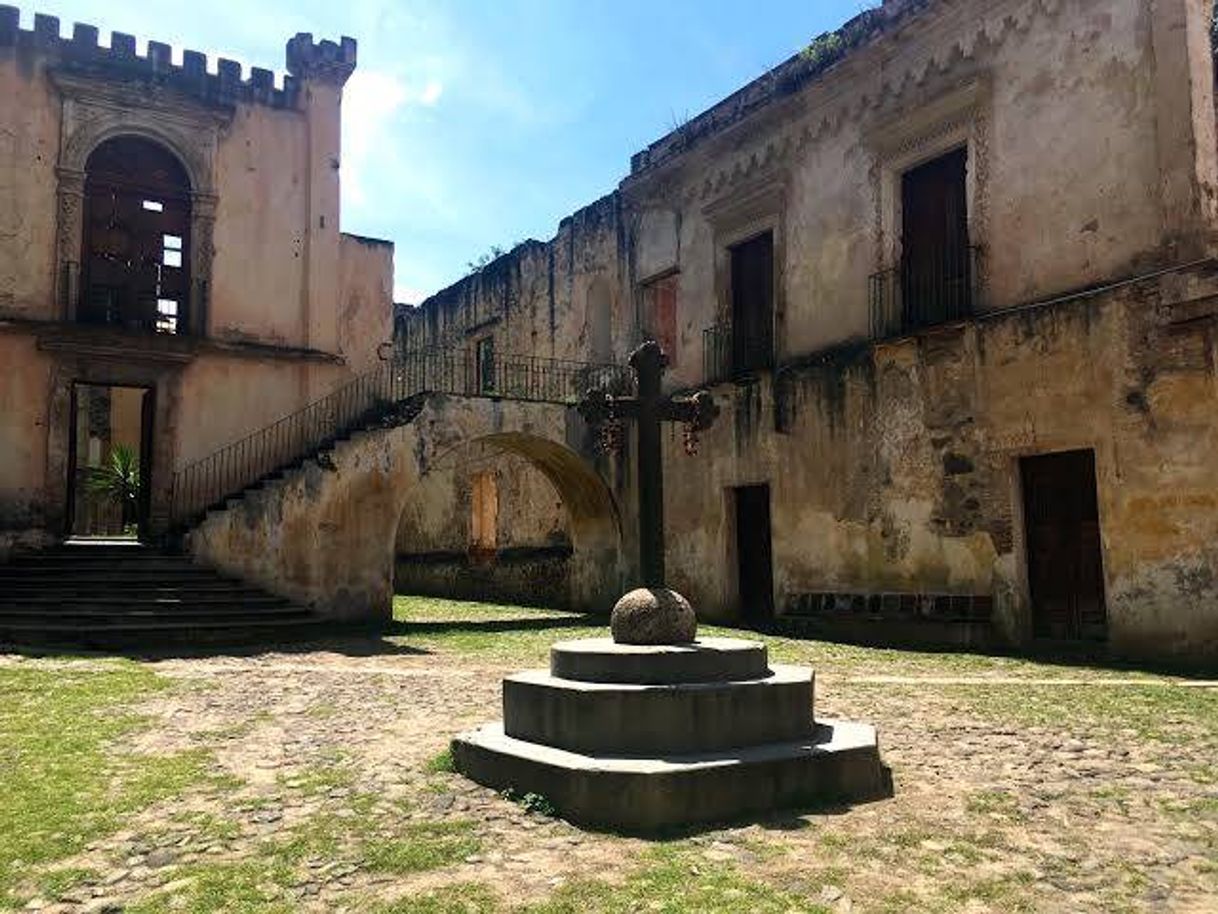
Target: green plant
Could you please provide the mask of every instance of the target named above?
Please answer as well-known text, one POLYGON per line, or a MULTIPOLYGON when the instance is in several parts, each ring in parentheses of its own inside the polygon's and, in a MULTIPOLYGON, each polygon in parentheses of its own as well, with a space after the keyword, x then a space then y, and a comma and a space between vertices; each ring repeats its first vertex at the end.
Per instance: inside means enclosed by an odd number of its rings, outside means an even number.
POLYGON ((504 799, 516 803, 529 812, 548 817, 552 817, 556 815, 557 810, 551 801, 543 795, 533 792, 518 794, 513 788, 508 788, 500 793, 504 799))
POLYGON ((139 460, 133 448, 120 444, 113 447, 105 461, 99 467, 91 468, 86 479, 86 488, 89 493, 108 499, 120 506, 123 528, 128 527, 136 522, 141 488, 141 472, 139 460))

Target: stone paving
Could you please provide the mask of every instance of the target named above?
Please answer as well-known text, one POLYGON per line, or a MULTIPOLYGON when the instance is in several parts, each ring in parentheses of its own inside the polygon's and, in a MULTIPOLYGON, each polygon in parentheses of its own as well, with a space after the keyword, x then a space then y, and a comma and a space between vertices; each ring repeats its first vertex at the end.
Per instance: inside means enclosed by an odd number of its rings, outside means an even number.
MULTIPOLYGON (((859 807, 789 815, 685 838, 679 842, 694 881, 722 866, 807 904, 790 910, 857 911, 1096 911, 1215 912, 1218 908, 1218 693, 1212 683, 980 659, 894 654, 785 642, 773 653, 817 664, 817 711, 870 722, 879 727, 885 759, 895 772, 896 798, 859 807)), ((142 812, 74 859, 55 864, 90 874, 56 896, 34 898, 28 909, 47 911, 175 910, 174 896, 196 889, 199 863, 269 860, 251 910, 367 910, 368 899, 390 902, 453 886, 489 887, 491 902, 510 907, 542 902, 562 885, 631 871, 652 843, 583 831, 445 772, 441 754, 452 734, 498 715, 501 675, 544 658, 545 645, 567 633, 539 629, 502 656, 433 638, 423 654, 412 650, 419 638, 252 656, 162 660, 152 667, 177 685, 138 707, 150 723, 127 749, 156 755, 205 748, 223 780, 142 812), (441 865, 378 866, 367 849, 410 825, 444 845, 441 865), (285 876, 264 850, 274 841, 295 869, 285 876), (357 831, 367 843, 354 846, 347 837, 357 831)), ((91 662, 8 658, 2 664, 87 664, 91 662)))

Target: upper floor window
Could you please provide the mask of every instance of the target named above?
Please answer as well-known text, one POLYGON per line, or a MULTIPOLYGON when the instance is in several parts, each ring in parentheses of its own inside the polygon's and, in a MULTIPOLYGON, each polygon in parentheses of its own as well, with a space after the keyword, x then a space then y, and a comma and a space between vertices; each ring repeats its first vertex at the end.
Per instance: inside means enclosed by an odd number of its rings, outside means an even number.
POLYGON ((478 393, 492 393, 497 389, 496 377, 497 373, 496 366, 494 336, 487 336, 477 341, 475 351, 476 387, 478 393))
POLYGON ((899 261, 896 266, 872 275, 870 291, 873 335, 880 337, 909 332, 964 317, 973 311, 975 268, 968 223, 968 147, 961 147, 907 170, 900 175, 899 261))
POLYGON ((930 325, 967 314, 971 309, 971 294, 966 177, 968 157, 966 148, 961 148, 908 171, 902 177, 902 250, 901 271, 906 323, 912 327, 930 325))
POLYGON ((81 255, 81 277, 77 315, 81 322, 117 325, 151 332, 176 334, 184 328, 189 286, 189 235, 191 211, 191 186, 185 170, 173 155, 154 142, 134 137, 119 137, 102 143, 91 154, 86 165, 84 221, 81 255))
POLYGON ((669 367, 676 367, 678 359, 678 334, 677 307, 679 284, 679 274, 671 273, 647 283, 643 289, 643 336, 658 342, 668 358, 669 367))
POLYGON ((731 365, 734 372, 749 371, 769 367, 773 364, 774 350, 774 237, 772 231, 767 231, 730 247, 730 279, 731 325, 730 339, 731 365))

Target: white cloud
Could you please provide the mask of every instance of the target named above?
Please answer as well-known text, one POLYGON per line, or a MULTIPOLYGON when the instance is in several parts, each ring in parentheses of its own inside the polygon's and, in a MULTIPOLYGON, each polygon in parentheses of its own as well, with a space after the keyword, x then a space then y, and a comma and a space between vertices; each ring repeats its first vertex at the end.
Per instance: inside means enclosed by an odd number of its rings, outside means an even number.
POLYGON ((418 94, 418 99, 421 104, 428 107, 433 107, 439 100, 443 92, 443 84, 437 80, 429 80, 418 94))
POLYGON ((357 208, 369 201, 369 193, 364 180, 370 169, 386 169, 394 165, 394 156, 382 154, 394 143, 394 120, 401 110, 410 106, 435 107, 444 91, 443 83, 437 79, 427 79, 415 87, 392 74, 381 71, 357 69, 344 88, 342 107, 343 152, 341 173, 346 199, 357 208))
POLYGON ((422 302, 430 294, 421 289, 406 285, 399 284, 394 286, 394 299, 395 303, 403 303, 416 305, 422 302))

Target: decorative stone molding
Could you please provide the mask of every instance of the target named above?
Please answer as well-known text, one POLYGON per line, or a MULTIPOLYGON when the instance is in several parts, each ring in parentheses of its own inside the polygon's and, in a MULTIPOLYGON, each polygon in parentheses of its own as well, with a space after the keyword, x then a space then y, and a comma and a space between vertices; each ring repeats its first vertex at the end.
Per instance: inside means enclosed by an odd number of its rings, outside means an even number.
POLYGON ((733 193, 704 207, 702 211, 714 233, 714 262, 716 323, 730 323, 731 307, 731 264, 730 247, 767 231, 773 234, 773 338, 777 355, 784 337, 785 317, 786 202, 788 196, 789 180, 786 172, 782 171, 746 181, 743 174, 736 181, 733 193))
POLYGON ((58 168, 58 216, 55 275, 61 319, 74 321, 76 301, 79 291, 77 274, 83 234, 83 203, 87 161, 93 150, 108 140, 122 136, 136 136, 150 140, 168 149, 181 163, 191 183, 191 274, 193 286, 188 311, 189 333, 207 335, 207 296, 210 289, 214 250, 213 238, 216 204, 214 165, 220 130, 230 122, 232 112, 203 104, 167 88, 110 83, 63 72, 52 72, 52 79, 62 95, 62 123, 58 168))
POLYGON ((910 106, 942 77, 959 78, 958 73, 978 73, 989 53, 1017 35, 1026 33, 1038 17, 1053 18, 1062 8, 1062 0, 999 0, 981 11, 973 0, 941 0, 911 3, 887 25, 829 68, 800 76, 810 65, 797 55, 635 156, 635 168, 623 184, 650 188, 663 186, 664 174, 680 168, 692 149, 756 123, 768 107, 797 100, 802 116, 788 119, 788 127, 763 145, 745 143, 745 152, 714 157, 703 181, 686 185, 685 202, 711 199, 736 183, 787 159, 809 144, 840 131, 843 127, 910 106))
POLYGON ((875 231, 877 264, 882 267, 897 263, 901 254, 899 229, 902 219, 900 184, 902 175, 911 168, 963 146, 969 151, 966 184, 969 240, 975 246, 984 247, 989 161, 988 129, 991 91, 988 78, 982 76, 969 79, 947 91, 922 101, 911 100, 908 107, 879 119, 865 135, 865 144, 876 158, 872 176, 876 216, 875 231))

